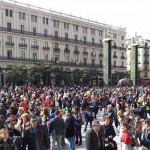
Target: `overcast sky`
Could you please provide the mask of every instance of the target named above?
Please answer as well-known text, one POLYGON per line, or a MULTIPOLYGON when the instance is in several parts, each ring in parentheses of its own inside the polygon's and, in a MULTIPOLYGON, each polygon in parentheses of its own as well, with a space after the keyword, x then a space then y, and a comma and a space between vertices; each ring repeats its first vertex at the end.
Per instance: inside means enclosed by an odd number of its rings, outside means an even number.
POLYGON ((138 35, 142 35, 143 38, 150 38, 150 0, 16 0, 18 1, 27 3, 56 11, 74 15, 80 17, 88 19, 99 22, 104 23, 118 27, 120 26, 122 27, 126 27, 127 35, 131 36, 135 35, 135 31, 138 35))

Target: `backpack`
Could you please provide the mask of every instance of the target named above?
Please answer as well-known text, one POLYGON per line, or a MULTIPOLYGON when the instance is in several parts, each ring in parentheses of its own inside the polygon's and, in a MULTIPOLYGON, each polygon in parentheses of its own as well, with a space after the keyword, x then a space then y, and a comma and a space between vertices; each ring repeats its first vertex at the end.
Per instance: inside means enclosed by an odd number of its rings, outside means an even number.
POLYGON ((150 145, 150 130, 146 130, 144 131, 145 133, 145 139, 146 143, 149 143, 150 145))

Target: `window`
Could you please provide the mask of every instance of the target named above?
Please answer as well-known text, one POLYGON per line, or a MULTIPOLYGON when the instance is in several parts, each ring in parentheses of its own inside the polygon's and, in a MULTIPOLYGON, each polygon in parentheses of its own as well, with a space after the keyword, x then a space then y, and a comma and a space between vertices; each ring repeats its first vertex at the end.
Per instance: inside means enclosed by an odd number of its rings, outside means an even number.
POLYGON ((124 44, 122 44, 122 48, 124 48, 124 44))
POLYGON ((65 44, 65 48, 68 49, 68 44, 65 44))
POLYGON ((33 53, 33 59, 36 60, 37 60, 37 53, 33 53))
POLYGON ((92 38, 92 42, 94 45, 94 38, 92 38))
POLYGON ((147 78, 148 78, 148 72, 145 72, 144 77, 147 78))
POLYGON ((86 52, 86 47, 85 48, 84 46, 83 51, 86 52))
POLYGON ((14 16, 13 15, 13 13, 11 9, 10 11, 10 17, 14 16))
POLYGON ((8 9, 5 9, 5 15, 9 17, 13 17, 13 11, 8 9))
POLYGON ((99 61, 100 66, 102 66, 102 60, 99 61))
POLYGON ((48 34, 48 33, 47 29, 44 29, 44 34, 46 38, 48 34))
POLYGON ((7 22, 7 30, 10 31, 11 31, 11 23, 7 22))
POLYGON ((25 20, 25 13, 19 12, 19 19, 24 20, 25 20))
POLYGON ((78 35, 76 35, 74 36, 76 41, 78 40, 78 35))
POLYGON ((95 59, 92 59, 92 65, 95 65, 95 59))
POLYGON ((124 36, 122 36, 121 39, 124 40, 124 36))
POLYGON ((84 36, 83 39, 84 39, 84 43, 86 43, 86 36, 84 36))
POLYGON ((103 37, 101 36, 103 36, 103 31, 101 30, 99 30, 99 36, 103 37))
POLYGON ((114 56, 116 56, 116 51, 114 51, 114 56))
POLYGON ((25 32, 24 31, 24 25, 21 25, 21 33, 25 32))
POLYGON ((100 45, 102 45, 102 39, 99 40, 100 45))
POLYGON ((116 67, 116 61, 113 61, 113 66, 116 67))
POLYGON ((69 23, 64 22, 64 27, 65 29, 69 29, 69 23))
POLYGON ((59 28, 59 21, 58 20, 54 20, 54 27, 59 28))
POLYGON ((95 35, 95 29, 91 28, 91 34, 95 35))
POLYGON ((124 62, 122 62, 121 66, 124 66, 124 62))
POLYGON ((20 58, 25 59, 25 52, 21 52, 20 54, 20 58))
POLYGON ((65 57, 65 62, 69 62, 69 57, 65 57))
POLYGON ((7 54, 8 59, 11 59, 12 57, 12 52, 13 51, 9 50, 8 49, 7 54))
POLYGON ((75 46, 75 51, 78 51, 78 46, 75 46))
POLYGON ((45 60, 48 61, 48 54, 45 54, 45 60))
POLYGON ((33 35, 36 35, 36 27, 33 27, 33 35))
POLYGON ((48 42, 45 42, 44 45, 44 47, 48 47, 48 42))
POLYGON ((124 57, 124 53, 122 51, 122 57, 124 57))
POLYGON ((58 38, 58 31, 54 31, 56 32, 54 33, 56 38, 58 38))
POLYGON ((117 34, 115 33, 113 33, 113 38, 116 39, 117 38, 117 34))
POLYGON ((58 48, 58 43, 55 43, 55 48, 58 48))
POLYGON ((87 27, 84 27, 83 25, 83 33, 87 33, 87 27))
POLYGON ((78 25, 75 25, 74 23, 73 27, 74 31, 78 31, 78 25))
POLYGON ((5 15, 8 16, 8 9, 5 9, 5 15))
POLYGON ((12 40, 12 36, 8 36, 7 38, 7 42, 10 42, 11 44, 12 40))
POLYGON ((68 33, 65 33, 65 40, 68 40, 68 33))
POLYGON ((35 40, 31 43, 33 43, 33 46, 37 46, 37 41, 35 40))
POLYGON ((43 17, 43 24, 47 24, 48 26, 48 18, 43 17))
POLYGON ((57 57, 59 56, 55 57, 55 63, 59 63, 59 57, 57 57))
POLYGON ((85 58, 83 58, 83 64, 86 65, 87 63, 87 59, 85 58))
POLYGON ((25 38, 21 38, 20 41, 21 44, 25 44, 25 38))
POLYGON ((31 15, 31 21, 33 22, 37 22, 37 16, 35 15, 31 15))

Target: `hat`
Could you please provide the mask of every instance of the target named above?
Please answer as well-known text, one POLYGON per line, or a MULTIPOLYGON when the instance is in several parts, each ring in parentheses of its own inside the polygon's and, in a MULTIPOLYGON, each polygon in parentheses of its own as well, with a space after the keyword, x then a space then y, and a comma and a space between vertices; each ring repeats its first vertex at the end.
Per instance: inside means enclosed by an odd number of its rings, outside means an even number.
POLYGON ((100 125, 99 120, 93 120, 92 123, 92 125, 99 125, 100 127, 101 123, 100 125))

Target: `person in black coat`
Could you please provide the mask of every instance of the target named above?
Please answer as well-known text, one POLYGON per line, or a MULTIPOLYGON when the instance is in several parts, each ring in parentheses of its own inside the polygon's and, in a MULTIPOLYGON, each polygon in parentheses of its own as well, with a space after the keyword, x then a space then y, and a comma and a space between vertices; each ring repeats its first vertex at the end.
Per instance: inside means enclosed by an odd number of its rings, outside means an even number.
POLYGON ((108 150, 117 150, 117 145, 115 141, 113 139, 116 135, 114 128, 110 123, 110 119, 109 116, 105 117, 104 124, 104 125, 101 126, 102 137, 104 138, 105 149, 108 150))
POLYGON ((48 135, 47 135, 45 127, 42 125, 38 124, 38 121, 35 115, 32 115, 30 118, 30 127, 27 127, 29 128, 25 130, 23 140, 23 146, 22 150, 26 150, 26 146, 28 146, 28 150, 47 150, 51 147, 49 147, 48 135))
POLYGON ((65 122, 65 137, 67 138, 69 145, 69 150, 75 150, 75 139, 74 141, 75 133, 75 118, 72 114, 71 110, 67 110, 66 112, 67 118, 65 122))
POLYGON ((86 150, 104 150, 104 143, 100 130, 101 126, 100 128, 100 124, 98 120, 94 120, 93 122, 92 120, 92 128, 87 131, 86 134, 86 150))

